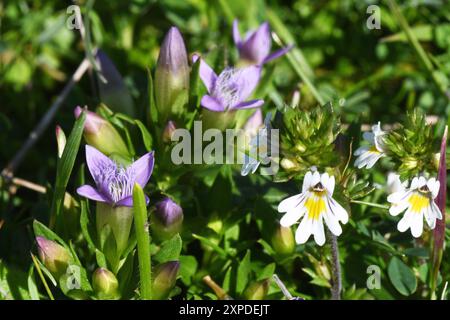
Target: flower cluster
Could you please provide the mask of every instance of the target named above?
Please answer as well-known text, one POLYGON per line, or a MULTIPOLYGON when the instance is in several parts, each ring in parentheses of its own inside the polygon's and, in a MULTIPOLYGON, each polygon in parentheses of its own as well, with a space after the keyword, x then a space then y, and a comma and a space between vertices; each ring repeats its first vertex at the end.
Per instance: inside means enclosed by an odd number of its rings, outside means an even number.
POLYGON ((424 115, 420 111, 416 110, 409 114, 407 124, 389 132, 382 131, 380 123, 373 126, 371 132, 365 132, 362 137, 368 144, 357 149, 354 154, 357 158, 354 165, 360 169, 364 167, 371 169, 379 159, 390 154, 392 160, 398 164, 398 170, 400 174, 388 179, 388 187, 392 192, 387 199, 391 206, 388 212, 395 217, 404 211, 403 217, 398 223, 397 228, 401 233, 409 229, 414 237, 419 237, 423 234, 424 217, 430 229, 435 229, 437 219, 442 219, 442 213, 434 201, 439 193, 440 183, 433 177, 426 179, 423 173, 428 171, 428 175, 435 173, 433 166, 434 154, 431 148, 431 128, 425 121, 424 115), (408 189, 408 179, 401 182, 400 177, 412 178, 411 184, 408 189))

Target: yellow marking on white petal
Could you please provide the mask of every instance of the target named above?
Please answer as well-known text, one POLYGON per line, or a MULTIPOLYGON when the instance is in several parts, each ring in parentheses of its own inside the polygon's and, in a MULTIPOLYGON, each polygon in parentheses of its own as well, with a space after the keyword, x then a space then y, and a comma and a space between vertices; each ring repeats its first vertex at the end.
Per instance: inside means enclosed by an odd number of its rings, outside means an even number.
POLYGON ((430 198, 421 194, 417 193, 413 193, 409 198, 408 201, 411 206, 411 211, 417 213, 423 212, 422 211, 422 210, 430 205, 430 198))
POLYGON ((377 149, 376 145, 374 145, 370 147, 368 151, 368 152, 373 153, 380 154, 381 152, 377 149))
POLYGON ((325 202, 322 195, 325 192, 312 192, 313 195, 312 195, 306 199, 305 203, 305 207, 307 211, 309 220, 310 219, 317 220, 319 219, 321 214, 326 210, 325 202))

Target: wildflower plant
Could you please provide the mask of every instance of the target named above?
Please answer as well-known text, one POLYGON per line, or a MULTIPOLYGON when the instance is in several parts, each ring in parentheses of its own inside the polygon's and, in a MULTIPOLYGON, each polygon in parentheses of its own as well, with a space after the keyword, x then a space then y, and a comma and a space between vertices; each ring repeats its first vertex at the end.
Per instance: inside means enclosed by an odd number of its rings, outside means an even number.
MULTIPOLYGON (((449 236, 446 221, 446 156, 447 136, 444 117, 448 101, 434 70, 429 77, 435 84, 432 103, 422 104, 430 96, 415 97, 432 83, 412 63, 398 74, 401 64, 379 69, 390 42, 403 41, 407 32, 378 40, 373 61, 361 60, 361 54, 329 44, 313 49, 328 21, 338 26, 328 3, 317 17, 320 28, 307 26, 309 20, 290 26, 295 16, 257 2, 207 1, 200 1, 196 7, 154 3, 158 11, 171 12, 157 19, 158 25, 135 18, 125 29, 126 15, 120 16, 120 34, 101 38, 100 16, 86 9, 86 18, 95 17, 82 34, 83 46, 72 46, 66 66, 79 54, 83 62, 66 89, 57 103, 72 105, 68 117, 62 108, 57 113, 56 142, 42 149, 28 155, 50 162, 32 174, 45 180, 39 185, 16 177, 17 159, 2 172, 0 188, 0 298, 53 299, 115 300, 120 299, 175 299, 184 300, 213 299, 379 299, 447 297, 449 236), (388 82, 399 92, 389 98, 393 110, 376 109, 387 102, 379 97, 388 77, 408 77, 414 70, 413 80, 388 82), (378 74, 354 82, 353 59, 378 74), (16 239, 27 238, 25 254, 16 256, 16 239), (30 202, 20 188, 27 188, 38 193, 30 202), (336 70, 350 68, 349 73, 335 75, 329 68, 336 65, 336 70), (92 81, 77 82, 88 69, 92 81), (431 125, 425 111, 439 114, 431 125), (166 17, 178 25, 170 27, 160 21, 166 17), (14 232, 31 221, 32 225, 23 232, 14 232), (219 6, 225 14, 215 14, 219 6)), ((53 53, 37 65, 46 74, 45 85, 63 81, 65 73, 58 72, 53 45, 44 49, 53 53)), ((40 135, 46 135, 41 123, 23 146, 28 149, 40 135)), ((294 3, 303 18, 317 5, 294 3)), ((330 35, 349 40, 347 33, 337 29, 330 35)), ((427 65, 428 72, 444 59, 441 55, 427 65)), ((0 123, 9 126, 9 114, 0 115, 0 123)), ((9 153, 8 141, 4 140, 2 152, 9 153)), ((38 84, 27 80, 27 90, 38 84)), ((431 35, 447 34, 438 28, 431 35)), ((141 10, 140 4, 133 4, 133 10, 141 10)), ((435 45, 446 43, 443 36, 435 45)), ((400 21, 392 12, 391 21, 400 21)), ((14 158, 23 158, 27 149, 14 158)), ((11 75, 1 81, 11 81, 11 75)))

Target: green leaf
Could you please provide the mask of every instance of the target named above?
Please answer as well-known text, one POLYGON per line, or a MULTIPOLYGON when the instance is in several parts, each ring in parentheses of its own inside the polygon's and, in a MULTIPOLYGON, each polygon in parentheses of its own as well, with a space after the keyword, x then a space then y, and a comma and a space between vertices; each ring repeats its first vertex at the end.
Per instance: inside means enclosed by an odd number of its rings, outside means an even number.
POLYGON ((264 268, 262 271, 258 273, 258 276, 256 280, 258 281, 270 278, 272 277, 275 271, 276 265, 275 263, 271 263, 264 267, 264 268))
POLYGON ((238 294, 242 294, 242 293, 245 288, 247 284, 249 279, 249 275, 251 267, 251 259, 250 261, 251 255, 250 250, 247 250, 247 251, 244 257, 238 267, 237 272, 237 276, 236 291, 238 294))
POLYGON ((388 268, 388 275, 391 282, 398 292, 405 296, 409 296, 415 292, 417 287, 417 281, 415 276, 413 272, 403 261, 396 257, 392 257, 389 263, 388 268))
POLYGON ((29 270, 27 282, 28 286, 28 290, 31 300, 40 300, 39 294, 36 283, 35 284, 34 271, 34 266, 32 265, 29 270))
POLYGON ((96 260, 99 267, 106 268, 107 270, 107 263, 105 255, 100 250, 96 249, 95 250, 96 260))
POLYGON ((163 242, 161 245, 160 250, 155 254, 154 259, 157 263, 162 263, 170 261, 178 260, 182 247, 182 242, 181 238, 178 233, 177 235, 176 235, 172 238, 163 242))
POLYGON ((153 139, 149 132, 145 126, 141 121, 136 119, 135 122, 135 123, 138 127, 141 133, 144 144, 145 147, 147 151, 152 151, 153 139))
POLYGON ((84 111, 75 122, 74 126, 67 140, 67 142, 62 155, 57 166, 56 179, 50 214, 50 229, 57 225, 64 199, 66 189, 75 161, 80 145, 84 127, 85 118, 86 116, 84 111))
MULTIPOLYGON (((421 25, 417 26, 411 27, 411 31, 416 37, 419 41, 431 41, 433 37, 433 26, 431 25, 421 25)), ((405 42, 409 41, 404 31, 402 31, 395 34, 391 35, 390 35, 381 39, 381 42, 405 42)))
POLYGON ((139 266, 140 282, 140 296, 142 300, 150 300, 152 297, 151 262, 150 247, 150 240, 145 196, 143 191, 139 184, 135 183, 133 191, 133 202, 134 222, 137 242, 139 266))
POLYGON ((191 279, 195 274, 197 270, 198 266, 197 260, 194 256, 180 255, 179 259, 180 265, 180 269, 179 273, 181 277, 183 282, 187 285, 190 285, 191 281, 191 279))
POLYGON ((192 234, 193 238, 197 239, 198 240, 207 246, 211 248, 217 253, 224 258, 228 256, 228 253, 223 249, 216 244, 210 240, 206 238, 196 234, 192 234))
POLYGON ((404 250, 404 253, 409 256, 413 256, 422 258, 427 259, 429 258, 429 251, 427 248, 421 247, 417 247, 413 248, 408 248, 404 250))
POLYGON ((90 227, 89 219, 88 208, 87 200, 83 199, 81 203, 80 224, 81 230, 84 237, 90 249, 93 250, 97 247, 96 246, 93 240, 91 235, 92 231, 90 227))
POLYGON ((119 263, 119 257, 117 253, 117 243, 114 234, 110 225, 106 223, 103 227, 100 233, 100 246, 101 250, 105 256, 107 261, 110 266, 110 268, 113 272, 117 271, 119 263))
POLYGON ((68 245, 66 244, 62 238, 61 238, 54 232, 44 225, 35 219, 33 222, 33 228, 35 236, 41 236, 47 239, 47 240, 51 240, 57 242, 63 246, 67 249, 69 249, 68 245))
POLYGON ((151 71, 149 68, 147 72, 148 78, 148 95, 149 101, 150 117, 150 121, 152 124, 154 126, 158 124, 158 111, 156 107, 154 91, 154 85, 151 71))

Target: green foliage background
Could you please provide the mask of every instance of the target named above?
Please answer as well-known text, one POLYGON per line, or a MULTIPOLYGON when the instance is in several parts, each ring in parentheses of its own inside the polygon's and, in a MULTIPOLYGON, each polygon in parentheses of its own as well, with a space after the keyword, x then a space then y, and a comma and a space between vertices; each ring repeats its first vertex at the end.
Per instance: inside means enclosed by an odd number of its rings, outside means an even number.
MULTIPOLYGON (((273 29, 286 43, 296 43, 295 55, 306 74, 312 78, 326 101, 346 101, 338 110, 342 123, 349 124, 348 135, 354 137, 354 148, 358 145, 361 124, 404 122, 406 113, 416 107, 439 119, 430 136, 439 138, 448 119, 449 99, 439 91, 419 61, 384 1, 335 0, 327 1, 291 1, 249 0, 245 1, 167 0, 98 1, 90 13, 93 43, 107 53, 121 73, 132 98, 137 118, 148 124, 148 68, 153 71, 164 34, 174 24, 182 33, 189 53, 209 53, 207 60, 219 68, 236 60, 237 53, 232 42, 231 25, 234 18, 240 19, 242 29, 254 28, 267 19, 273 29), (381 7, 381 30, 369 30, 366 26, 367 6, 375 3, 381 7)), ((241 177, 237 171, 225 166, 204 168, 183 176, 174 186, 169 175, 156 176, 146 190, 154 204, 161 196, 160 190, 174 197, 184 209, 185 218, 180 259, 182 266, 174 298, 217 299, 201 278, 208 274, 233 297, 242 297, 249 283, 269 278, 275 271, 294 295, 315 299, 329 299, 330 274, 329 247, 319 248, 312 242, 296 247, 295 252, 287 257, 276 254, 272 247, 271 238, 280 215, 276 210, 278 203, 287 196, 298 193, 299 183, 270 184, 261 176, 241 177)), ((61 90, 85 55, 78 31, 65 28, 69 1, 14 0, 0 3, 0 168, 5 167, 61 90)), ((428 232, 420 239, 414 241, 409 233, 401 234, 396 230, 397 218, 391 217, 385 209, 352 204, 350 221, 339 238, 345 299, 371 299, 426 298, 429 294, 427 287, 428 232), (370 265, 380 266, 382 288, 377 290, 366 289, 367 269, 370 265)), ((35 251, 32 220, 49 221, 50 197, 22 188, 12 190, 1 180, 0 207, 0 288, 11 298, 31 298, 26 276, 31 264, 30 251, 35 251)), ((447 0, 426 1, 399 1, 405 17, 439 72, 450 77, 450 9, 447 0)), ((17 176, 48 187, 54 182, 57 165, 56 145, 52 125, 29 153, 17 172, 17 176)), ((267 85, 258 89, 258 96, 265 99, 264 111, 283 107, 301 81, 288 58, 282 58, 265 67, 267 85)), ((69 95, 52 124, 59 124, 68 134, 74 123, 73 107, 87 105, 92 109, 101 101, 94 76, 85 75, 69 95)), ((385 186, 387 172, 394 167, 390 161, 384 159, 376 169, 361 171, 362 180, 385 186)), ((445 282, 450 280, 448 241, 441 268, 440 293, 445 282)), ((84 154, 80 151, 67 191, 74 194, 84 154)), ((313 95, 302 85, 301 108, 310 109, 317 105, 313 95)), ((363 200, 383 204, 387 203, 385 189, 377 189, 363 200)), ((271 283, 268 298, 282 299, 281 291, 271 283)), ((84 257, 90 264, 83 266, 90 272, 95 266, 95 259, 84 257)), ((135 144, 137 155, 145 152, 144 143, 135 144)), ((81 247, 86 246, 84 238, 71 239, 81 247)))

